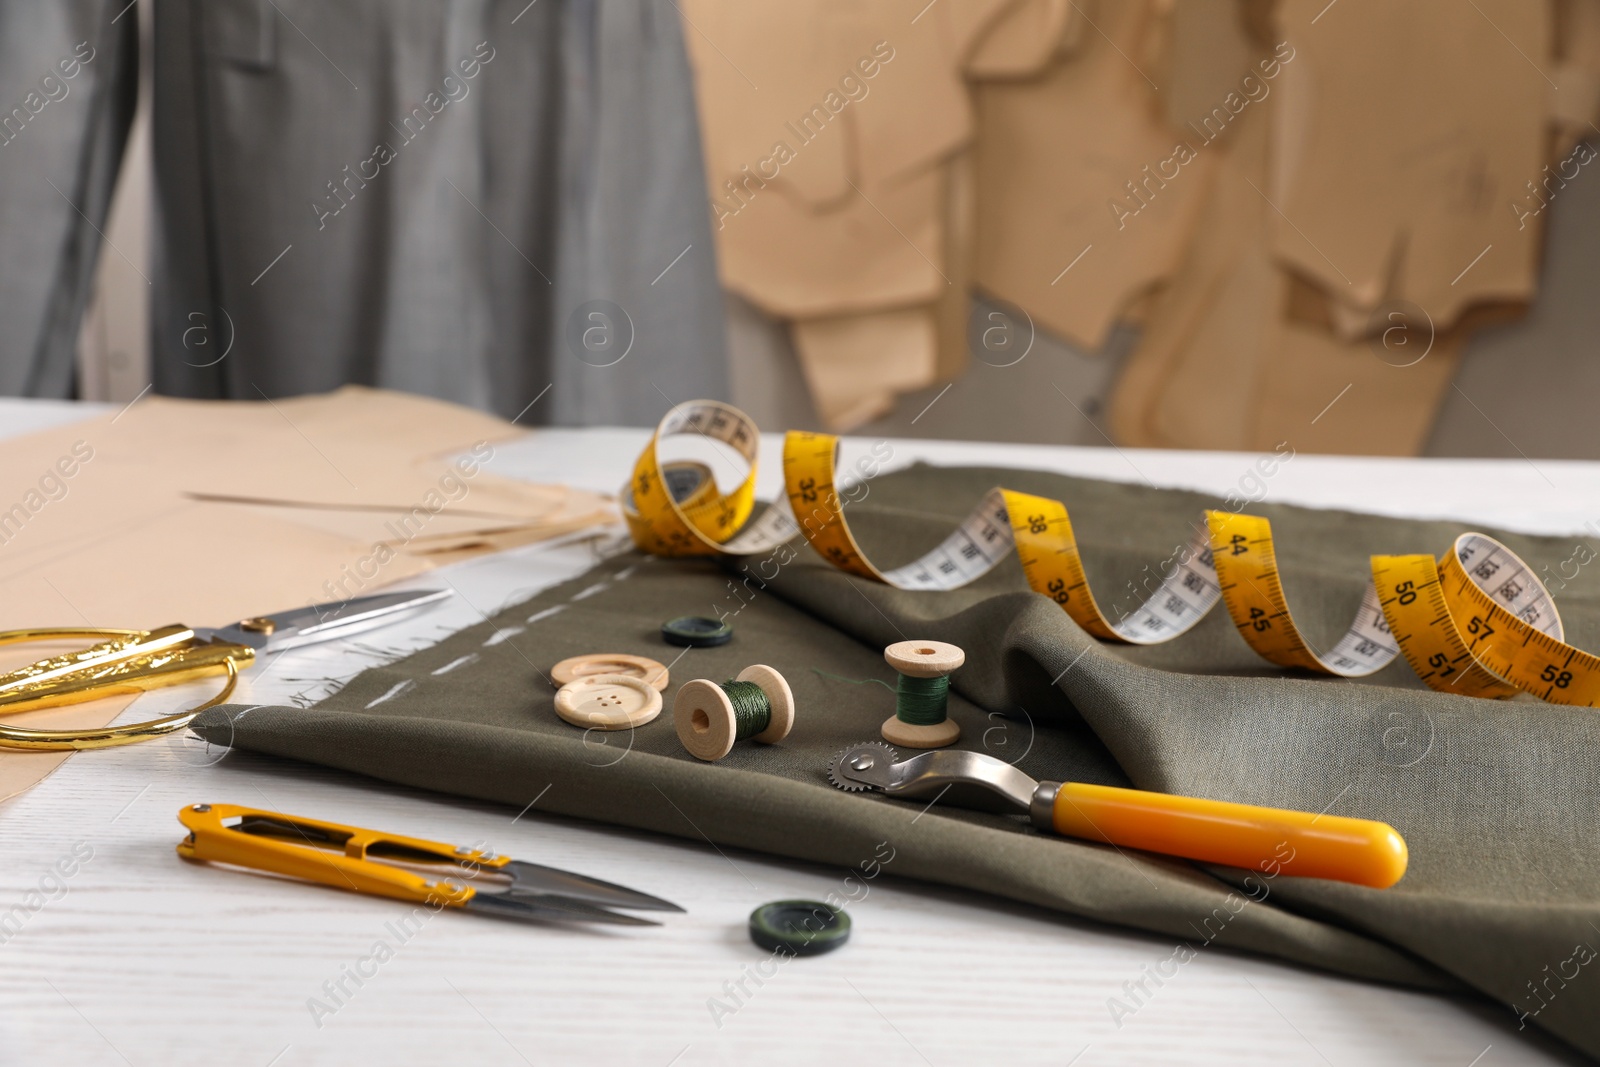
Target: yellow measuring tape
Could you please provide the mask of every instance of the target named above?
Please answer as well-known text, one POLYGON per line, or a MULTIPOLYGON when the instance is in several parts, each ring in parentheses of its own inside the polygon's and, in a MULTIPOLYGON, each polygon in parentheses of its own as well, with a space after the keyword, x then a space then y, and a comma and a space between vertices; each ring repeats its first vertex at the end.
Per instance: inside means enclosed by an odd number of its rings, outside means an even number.
POLYGON ((786 502, 775 502, 753 521, 759 431, 747 414, 718 401, 690 401, 669 411, 636 463, 621 504, 634 541, 643 551, 665 556, 750 555, 769 553, 801 534, 829 563, 850 574, 905 590, 946 591, 973 582, 1015 551, 1030 587, 1056 602, 1082 629, 1103 640, 1152 645, 1174 639, 1196 625, 1220 600, 1249 647, 1274 664, 1349 678, 1365 678, 1402 656, 1434 690, 1499 699, 1524 691, 1554 703, 1593 706, 1600 702, 1600 659, 1567 644, 1554 600, 1531 568, 1503 545, 1482 533, 1463 533, 1445 555, 1373 556, 1371 581, 1348 632, 1326 651, 1314 648, 1292 621, 1275 557, 1269 522, 1255 516, 1208 510, 1151 595, 1125 618, 1108 618, 1091 593, 1066 507, 1059 501, 995 487, 938 547, 911 563, 886 572, 874 566, 860 549, 844 517, 848 493, 836 484, 838 440, 831 435, 792 431, 784 438, 783 463, 786 502), (733 492, 721 493, 707 465, 659 459, 663 439, 692 434, 727 446, 743 459, 748 472, 733 492))

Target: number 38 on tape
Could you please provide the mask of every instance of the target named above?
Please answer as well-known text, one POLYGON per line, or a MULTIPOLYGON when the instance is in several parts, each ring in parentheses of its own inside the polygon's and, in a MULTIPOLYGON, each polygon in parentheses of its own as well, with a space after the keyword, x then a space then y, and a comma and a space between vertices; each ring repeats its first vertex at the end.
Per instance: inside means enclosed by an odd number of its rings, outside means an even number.
POLYGON ((883 572, 868 560, 849 529, 835 475, 839 442, 830 435, 790 431, 782 453, 787 507, 777 502, 752 522, 759 431, 747 414, 717 401, 693 401, 676 406, 663 418, 622 494, 623 511, 636 545, 644 551, 669 556, 769 554, 801 534, 826 561, 848 573, 905 590, 945 591, 971 583, 1015 552, 1031 588, 1055 601, 1080 627, 1102 640, 1154 645, 1177 638, 1195 626, 1221 600, 1243 639, 1262 657, 1278 665, 1351 678, 1370 676, 1401 655, 1433 690, 1502 699, 1524 690, 1552 703, 1600 705, 1600 658, 1565 643, 1562 623, 1551 595, 1526 563, 1490 536, 1464 533, 1439 560, 1427 555, 1373 556, 1370 581, 1353 624, 1331 648, 1318 651, 1308 643, 1291 618, 1276 562, 1270 525, 1264 518, 1210 510, 1153 594, 1126 617, 1114 620, 1101 611, 1089 587, 1066 507, 1056 500, 995 487, 935 549, 907 565, 883 572), (734 490, 722 494, 706 465, 691 462, 663 463, 658 454, 663 438, 692 434, 723 443, 744 459, 749 473, 734 490))

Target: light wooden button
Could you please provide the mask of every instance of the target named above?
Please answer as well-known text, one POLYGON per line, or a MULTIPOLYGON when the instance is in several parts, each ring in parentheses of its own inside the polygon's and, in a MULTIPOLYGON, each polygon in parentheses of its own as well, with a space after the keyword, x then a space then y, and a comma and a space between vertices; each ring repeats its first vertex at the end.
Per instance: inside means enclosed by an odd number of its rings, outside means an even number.
POLYGON ((595 653, 571 657, 559 662, 551 670, 551 677, 558 686, 563 686, 577 679, 600 675, 621 675, 647 680, 657 691, 664 691, 668 684, 668 669, 657 661, 646 657, 619 653, 595 653))
POLYGON ((625 675, 595 675, 576 679, 562 686, 555 696, 555 711, 566 722, 585 729, 618 730, 633 728, 648 723, 658 716, 664 706, 660 692, 642 679, 625 675))
POLYGON ((923 678, 936 677, 952 673, 964 664, 964 652, 959 646, 935 641, 918 640, 898 642, 885 647, 884 656, 889 665, 904 675, 923 678))

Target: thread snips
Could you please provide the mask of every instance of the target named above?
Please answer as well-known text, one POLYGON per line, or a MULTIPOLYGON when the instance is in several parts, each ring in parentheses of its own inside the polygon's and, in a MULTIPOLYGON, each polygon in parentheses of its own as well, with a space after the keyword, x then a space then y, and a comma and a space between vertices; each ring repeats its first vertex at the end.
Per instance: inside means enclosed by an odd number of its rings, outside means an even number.
POLYGON ((179 820, 190 833, 176 848, 182 858, 268 871, 348 890, 426 905, 434 909, 453 908, 501 918, 539 922, 587 922, 629 925, 660 925, 653 921, 610 909, 683 912, 669 901, 595 878, 513 859, 471 846, 459 846, 236 805, 196 804, 179 809, 179 820))

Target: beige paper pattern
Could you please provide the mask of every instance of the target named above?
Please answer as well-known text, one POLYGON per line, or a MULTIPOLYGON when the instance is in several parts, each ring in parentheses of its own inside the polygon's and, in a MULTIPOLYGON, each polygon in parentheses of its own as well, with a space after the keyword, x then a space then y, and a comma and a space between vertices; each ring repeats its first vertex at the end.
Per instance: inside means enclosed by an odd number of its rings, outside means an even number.
POLYGON ((1471 303, 1487 300, 1527 300, 1533 293, 1540 226, 1521 225, 1511 203, 1528 196, 1527 183, 1539 180, 1545 160, 1549 83, 1531 57, 1548 60, 1551 5, 1517 0, 1426 0, 1397 4, 1376 0, 1347 0, 1311 25, 1325 4, 1312 0, 1284 0, 1279 15, 1283 35, 1297 52, 1282 74, 1308 103, 1300 124, 1306 141, 1277 201, 1283 215, 1274 222, 1273 252, 1282 263, 1315 280, 1335 298, 1369 311, 1392 297, 1423 307, 1442 331, 1471 303))
POLYGON ((867 4, 809 0, 793 4, 756 6, 723 0, 686 0, 683 10, 698 89, 702 133, 723 284, 771 316, 793 321, 798 356, 809 381, 828 384, 813 399, 827 424, 842 429, 884 410, 896 391, 917 388, 964 365, 965 312, 973 194, 964 159, 973 131, 973 105, 962 74, 969 55, 997 18, 1014 9, 1047 7, 1028 0, 988 0, 930 5, 923 0, 880 0, 867 4), (893 336, 893 345, 881 355, 861 348, 862 337, 893 336), (893 367, 872 368, 878 359, 892 360, 893 367))
MULTIPOLYGON (((217 626, 251 615, 363 595, 451 560, 585 528, 616 514, 610 500, 564 487, 525 484, 451 462, 458 452, 489 456, 493 444, 524 432, 497 418, 429 399, 354 387, 321 396, 258 402, 208 402, 145 398, 118 413, 0 443, 0 629, 72 626, 148 629, 172 623, 217 626)), ((61 763, 63 755, 0 752, 0 797, 20 791, 61 763)), ((100 726, 110 722, 129 701, 118 699, 19 717, 19 725, 100 726)), ((8 648, 13 663, 45 655, 47 649, 8 648)))
POLYGON ((714 202, 739 182, 717 232, 725 284, 768 314, 790 322, 819 414, 836 430, 883 411, 897 393, 959 374, 966 363, 965 291, 970 284, 1025 311, 1038 327, 1094 351, 1119 321, 1146 328, 1111 401, 1121 444, 1252 448, 1279 420, 1341 377, 1355 399, 1368 382, 1382 425, 1331 414, 1303 436, 1317 448, 1345 452, 1419 448, 1465 338, 1488 320, 1517 314, 1533 296, 1547 205, 1597 153, 1582 140, 1600 141, 1600 0, 1425 0, 1399 5, 1376 0, 1019 0, 927 5, 924 0, 807 0, 782 6, 687 0, 714 202), (847 70, 868 41, 883 40, 896 56, 772 181, 756 184, 742 168, 847 70), (1402 304, 1434 340, 1425 369, 1405 373, 1371 354, 1402 304), (1247 191, 1217 189, 1213 176, 1244 132, 1268 116, 1247 191), (939 324, 932 334, 905 325, 931 308, 939 324), (933 345, 933 357, 909 355, 911 344, 933 345), (894 337, 875 353, 862 339, 894 337))
POLYGON ((1151 84, 1131 60, 1154 22, 1154 4, 1140 2, 1105 6, 1096 21, 1098 28, 1071 62, 1052 66, 1044 75, 1026 82, 986 84, 978 88, 976 283, 985 290, 1027 310, 1038 324, 1085 348, 1099 349, 1125 303, 1172 273, 1187 244, 1213 161, 1206 147, 1194 145, 1190 162, 1178 146, 1196 138, 1177 135, 1152 118, 1160 105, 1151 84))

